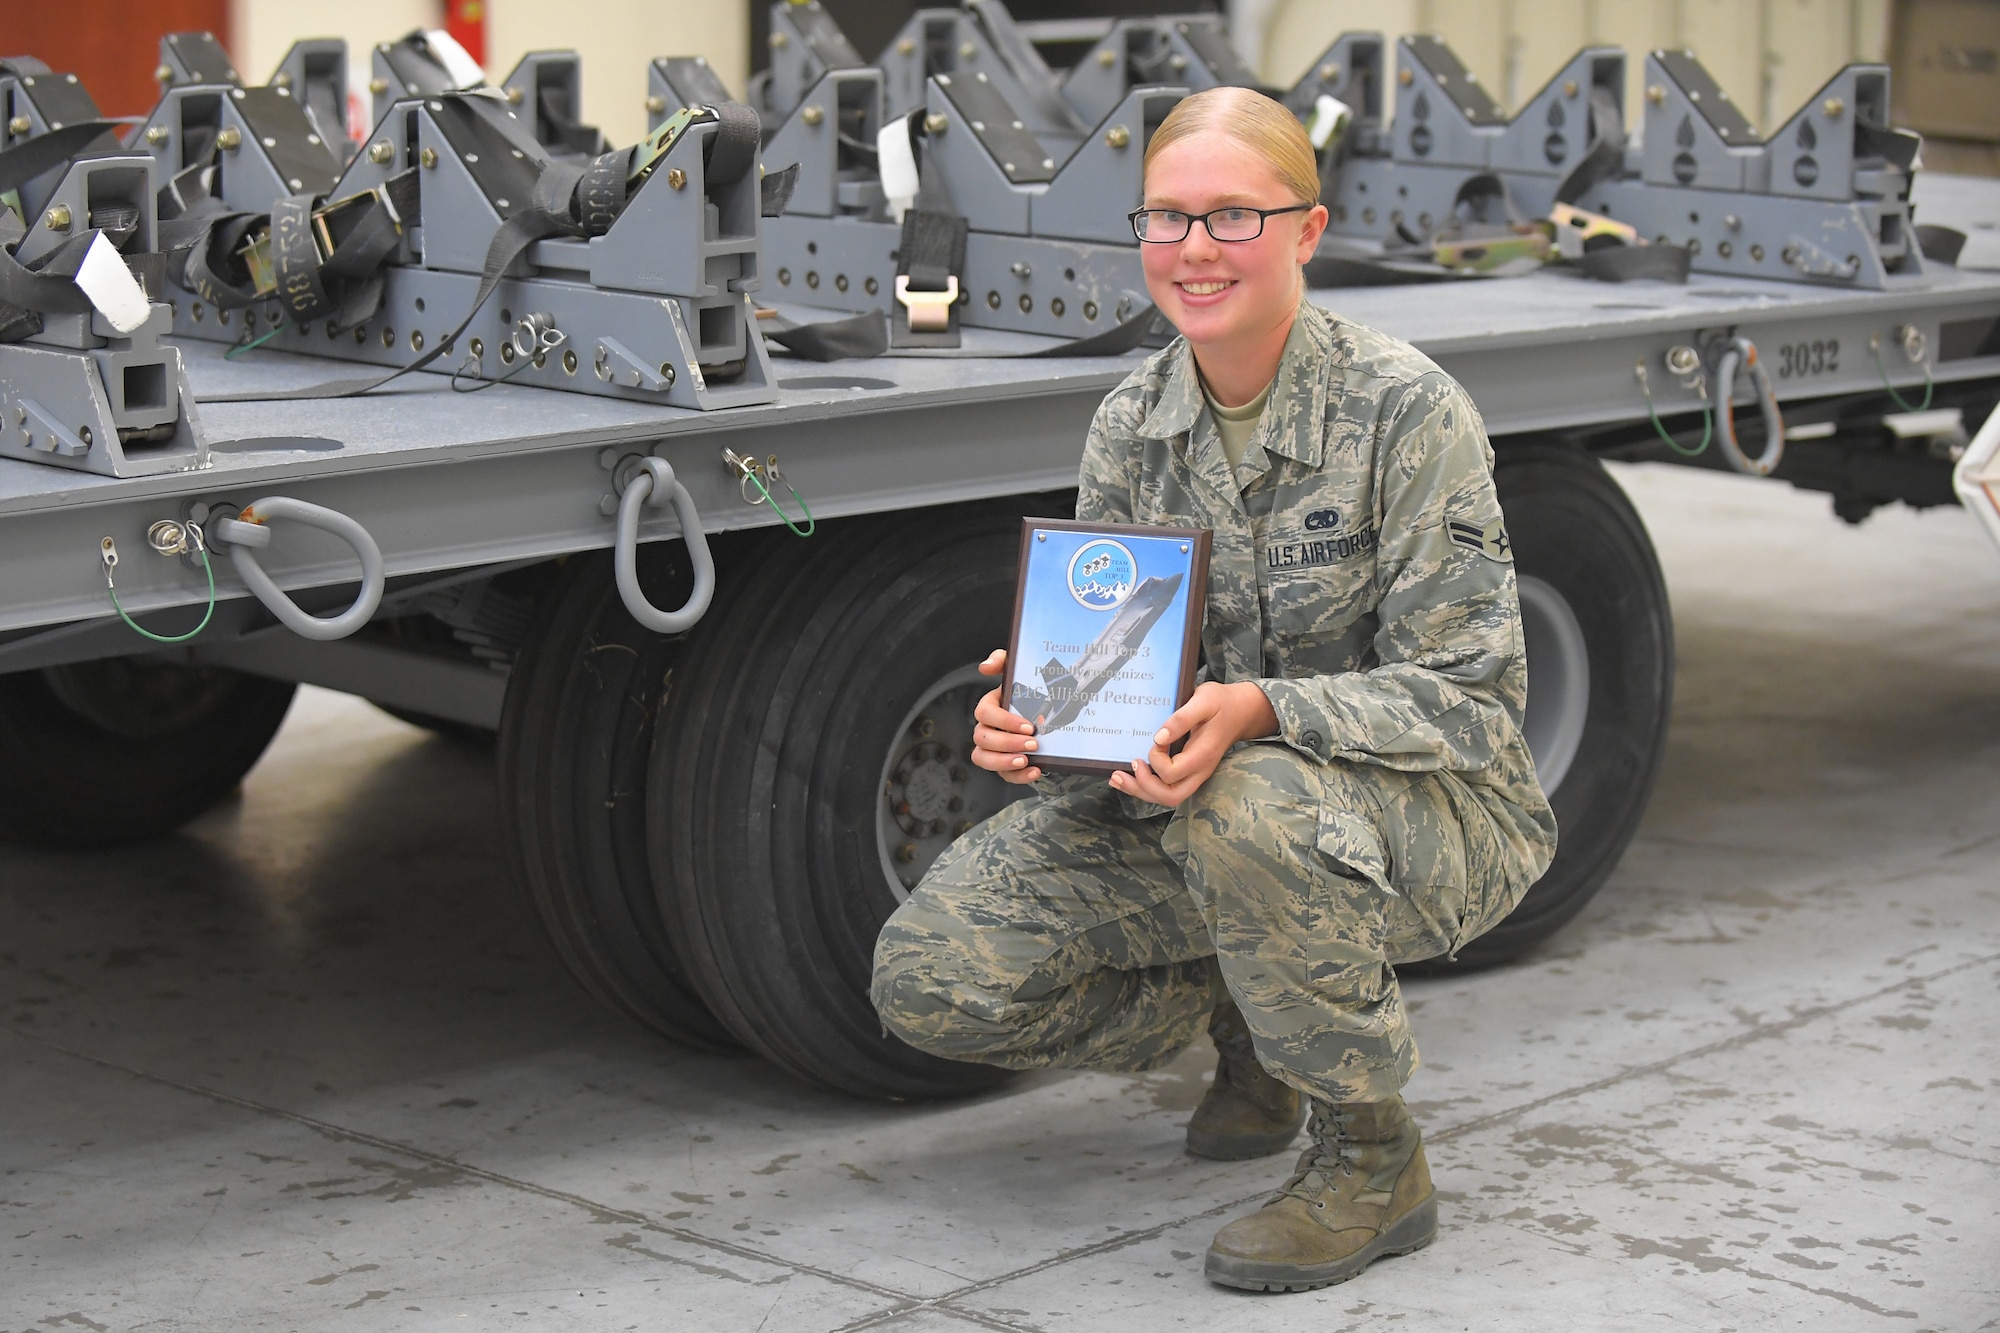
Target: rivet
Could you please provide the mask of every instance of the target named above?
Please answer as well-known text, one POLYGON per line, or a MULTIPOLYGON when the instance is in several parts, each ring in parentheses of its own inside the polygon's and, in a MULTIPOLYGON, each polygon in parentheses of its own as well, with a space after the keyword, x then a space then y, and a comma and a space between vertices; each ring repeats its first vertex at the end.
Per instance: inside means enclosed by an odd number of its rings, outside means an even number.
POLYGON ((422 351, 425 344, 425 339, 421 331, 411 331, 408 340, 412 351, 422 351))
POLYGON ((394 148, 390 142, 383 140, 372 144, 367 152, 370 161, 377 164, 388 164, 394 158, 394 148))
POLYGON ((774 49, 780 49, 788 44, 788 35, 781 31, 773 31, 769 36, 769 45, 774 49))
POLYGON ((948 123, 947 117, 942 113, 933 112, 927 115, 923 123, 924 128, 927 133, 934 135, 943 133, 947 129, 948 123))
POLYGON ((1829 97, 1823 104, 1822 109, 1825 115, 1830 118, 1837 118, 1844 114, 1845 106, 1843 99, 1836 97, 1829 97))
POLYGON ((871 276, 865 279, 863 286, 865 293, 872 296, 878 292, 879 288, 878 280, 875 277, 871 276))
POLYGON ((977 50, 974 44, 970 42, 965 42, 960 45, 959 50, 959 55, 962 59, 970 60, 976 57, 977 50))
POLYGON ((384 327, 381 332, 380 337, 383 348, 393 348, 396 342, 396 334, 392 327, 384 327))
POLYGON ((240 148, 241 134, 237 129, 231 127, 222 129, 216 134, 215 144, 224 151, 235 151, 240 148))
POLYGON ((1318 71, 1318 77, 1325 82, 1333 82, 1338 81, 1341 75, 1341 67, 1337 64, 1330 62, 1321 66, 1318 71))
POLYGON ((172 68, 164 63, 156 67, 153 77, 159 83, 163 85, 170 84, 173 80, 174 76, 172 68))
POLYGON ((803 122, 810 127, 817 127, 824 121, 824 112, 822 107, 816 104, 810 104, 803 108, 801 115, 803 122))
POLYGON ((898 54, 906 57, 912 55, 916 48, 913 40, 907 37, 898 41, 896 48, 898 54))
POLYGON ((1657 106, 1665 104, 1665 89, 1659 85, 1649 85, 1645 90, 1646 99, 1652 104, 1657 106))
POLYGON ((164 126, 154 125, 148 127, 144 133, 145 140, 148 144, 156 146, 163 144, 168 140, 170 131, 164 126))
POLYGON ((1115 52, 1109 48, 1099 50, 1097 57, 1097 63, 1102 67, 1109 68, 1115 64, 1117 58, 1115 52))
POLYGON ((1108 129, 1105 138, 1107 145, 1114 149, 1122 150, 1129 146, 1131 138, 1129 129, 1122 125, 1114 125, 1108 129))
POLYGON ((1753 261, 1762 261, 1765 254, 1764 247, 1760 244, 1753 244, 1750 248, 1750 255, 1753 261))
POLYGON ((70 207, 66 204, 57 204, 49 209, 45 215, 44 221, 47 228, 54 231, 68 231, 73 224, 73 216, 70 207))
POLYGON ((676 167, 670 169, 667 175, 667 179, 670 187, 676 190, 683 189, 688 181, 684 169, 676 167))

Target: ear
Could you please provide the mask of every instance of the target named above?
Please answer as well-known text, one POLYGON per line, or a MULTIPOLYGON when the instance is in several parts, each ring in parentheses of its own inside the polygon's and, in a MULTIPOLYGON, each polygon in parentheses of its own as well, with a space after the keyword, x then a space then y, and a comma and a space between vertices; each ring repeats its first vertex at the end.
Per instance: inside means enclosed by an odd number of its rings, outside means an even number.
POLYGON ((1297 262, 1302 265, 1312 258, 1329 221, 1328 211, 1322 203, 1304 214, 1297 251, 1297 262))

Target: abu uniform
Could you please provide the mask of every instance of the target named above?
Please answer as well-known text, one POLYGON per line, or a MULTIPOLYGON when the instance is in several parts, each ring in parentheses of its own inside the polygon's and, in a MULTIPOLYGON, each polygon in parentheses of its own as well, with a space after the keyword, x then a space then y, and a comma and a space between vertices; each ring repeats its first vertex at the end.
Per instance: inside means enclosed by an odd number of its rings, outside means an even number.
MULTIPOLYGON (((913 1045, 944 1057, 1021 1068, 1151 1069, 1172 1059, 1233 996, 1262 1069, 1316 1101, 1330 1141, 1342 1112, 1395 1100, 1418 1062, 1392 965, 1451 952, 1503 918, 1550 862, 1556 830, 1520 729, 1527 679, 1513 567, 1481 421, 1462 389, 1415 349, 1302 302, 1260 419, 1232 468, 1187 344, 1179 339, 1138 368, 1099 408, 1082 456, 1078 518, 1212 529, 1203 641, 1205 678, 1258 683, 1279 719, 1279 735, 1234 746, 1204 786, 1172 813, 1116 792, 1100 778, 1050 778, 952 846, 884 927, 876 949, 873 999, 886 1026, 913 1045)), ((1322 1144, 1318 1179, 1352 1172, 1353 1154, 1322 1144)))

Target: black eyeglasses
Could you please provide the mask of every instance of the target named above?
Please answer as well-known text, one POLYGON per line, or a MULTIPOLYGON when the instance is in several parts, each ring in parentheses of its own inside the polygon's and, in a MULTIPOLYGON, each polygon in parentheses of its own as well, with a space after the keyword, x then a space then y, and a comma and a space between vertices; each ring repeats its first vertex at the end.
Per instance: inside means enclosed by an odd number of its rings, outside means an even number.
POLYGON ((1148 243, 1176 243, 1186 239, 1196 221, 1202 223, 1213 240, 1220 242, 1246 242, 1259 238, 1264 228, 1265 219, 1271 216, 1308 210, 1316 206, 1310 202, 1280 208, 1266 209, 1233 206, 1193 215, 1176 210, 1139 208, 1128 215, 1137 240, 1148 243))

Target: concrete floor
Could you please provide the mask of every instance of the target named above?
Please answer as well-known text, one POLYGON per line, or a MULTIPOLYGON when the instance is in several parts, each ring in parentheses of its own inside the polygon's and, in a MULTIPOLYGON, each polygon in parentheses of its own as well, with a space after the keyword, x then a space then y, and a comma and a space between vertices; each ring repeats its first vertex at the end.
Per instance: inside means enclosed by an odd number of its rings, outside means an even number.
POLYGON ((1359 1328, 2000 1328, 2000 560, 1964 513, 1883 512, 1858 530, 1835 523, 1821 498, 1709 474, 1621 469, 1660 543, 1676 601, 1682 666, 1671 754, 1644 831, 1610 885, 1579 921, 1522 966, 1408 987, 1426 1062, 1411 1088, 1445 1207, 1437 1244, 1324 1293, 1260 1298, 1210 1289, 1199 1270, 1208 1237, 1284 1174, 1280 1162, 1216 1165, 1183 1156, 1180 1128, 1206 1077, 1205 1046, 1157 1076, 1033 1076, 979 1102, 933 1108, 864 1105, 807 1088, 753 1059, 687 1055, 600 1011, 567 979, 508 884, 496 850, 489 758, 335 696, 309 691, 237 801, 163 845, 105 855, 0 854, 0 1329, 758 1329, 1359 1328))

